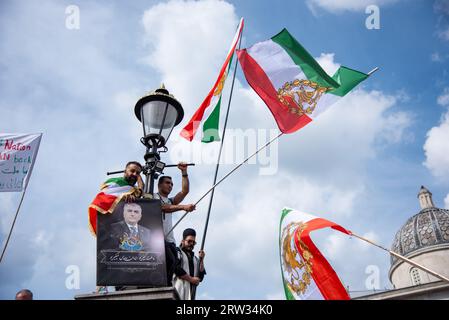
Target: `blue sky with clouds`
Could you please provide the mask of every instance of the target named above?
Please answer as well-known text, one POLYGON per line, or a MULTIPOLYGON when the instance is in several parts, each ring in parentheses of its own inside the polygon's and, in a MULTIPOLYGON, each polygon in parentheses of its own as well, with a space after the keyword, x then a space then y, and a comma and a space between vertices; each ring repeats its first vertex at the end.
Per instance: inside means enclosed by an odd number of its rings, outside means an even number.
MULTIPOLYGON (((143 160, 144 147, 139 143, 141 128, 133 113, 134 103, 145 93, 164 83, 184 106, 187 121, 209 90, 223 60, 240 17, 245 17, 243 47, 267 39, 286 27, 330 73, 340 64, 367 72, 377 66, 381 69, 314 122, 297 133, 283 137, 272 149, 272 157, 268 154, 243 167, 217 189, 205 250, 208 275, 197 291, 200 299, 283 299, 277 242, 280 210, 286 206, 327 218, 387 246, 391 244, 395 233, 408 218, 420 210, 416 196, 422 183, 431 190, 437 207, 449 207, 449 51, 449 5, 448 1, 406 0, 317 0, 272 2, 268 1, 132 1, 20 1, 0 2, 0 132, 44 132, 38 158, 6 256, 0 265, 0 299, 11 299, 20 288, 29 287, 38 299, 72 299, 74 295, 93 291, 95 287, 95 241, 87 228, 87 209, 107 171, 119 169, 129 160, 143 160), (370 30, 365 27, 365 8, 373 3, 380 8, 380 30, 370 30), (74 4, 80 9, 80 29, 66 29, 66 7, 74 4), (78 266, 80 273, 80 289, 67 289, 67 266, 78 266), (263 172, 268 163, 274 169, 263 172)), ((313 237, 350 291, 366 290, 367 266, 375 266, 379 272, 379 289, 391 288, 388 278, 389 258, 387 254, 329 230, 317 231, 313 237)), ((225 149, 230 161, 221 167, 220 176, 232 168, 236 158, 255 150, 255 146, 240 147, 236 141, 243 130, 265 129, 276 131, 276 126, 268 110, 248 85, 238 68, 225 149)), ((218 145, 189 144, 173 132, 168 145, 167 163, 193 159, 198 164, 190 169, 191 191, 186 201, 195 202, 212 184, 214 168, 212 160, 218 145)), ((19 200, 19 194, 0 194, 0 231, 3 245, 19 200)), ((175 233, 178 239, 184 227, 196 227, 201 241, 207 205, 205 201, 179 225, 175 233)), ((176 169, 167 169, 166 173, 173 175, 176 189, 182 181, 176 169)), ((260 130, 259 146, 268 139, 268 131, 260 130)), ((230 80, 224 92, 229 92, 230 80)))

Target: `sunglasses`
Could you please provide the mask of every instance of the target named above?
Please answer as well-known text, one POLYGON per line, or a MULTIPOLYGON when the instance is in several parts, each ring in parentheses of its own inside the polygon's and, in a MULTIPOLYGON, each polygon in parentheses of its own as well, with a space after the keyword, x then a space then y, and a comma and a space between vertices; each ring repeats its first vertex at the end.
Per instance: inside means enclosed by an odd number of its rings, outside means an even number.
POLYGON ((186 240, 187 243, 190 244, 196 245, 196 241, 192 240, 186 240))

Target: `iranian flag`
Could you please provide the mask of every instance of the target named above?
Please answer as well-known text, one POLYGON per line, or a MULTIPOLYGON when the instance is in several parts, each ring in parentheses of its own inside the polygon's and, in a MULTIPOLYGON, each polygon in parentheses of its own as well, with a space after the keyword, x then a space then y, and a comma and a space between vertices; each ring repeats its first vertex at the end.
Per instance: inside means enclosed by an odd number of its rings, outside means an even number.
POLYGON ((219 125, 219 121, 222 92, 230 67, 235 49, 241 35, 244 24, 243 18, 242 17, 224 63, 221 68, 217 79, 214 85, 200 106, 196 111, 190 120, 180 133, 182 137, 186 138, 187 140, 192 141, 200 124, 205 116, 206 119, 203 124, 203 130, 202 142, 207 142, 219 141, 220 139, 218 131, 219 125))
POLYGON ((281 216, 279 237, 281 268, 285 294, 288 300, 303 300, 307 299, 318 300, 346 300, 350 298, 343 285, 334 270, 311 240, 309 233, 312 231, 324 228, 332 228, 349 235, 352 233, 339 225, 330 221, 302 212, 287 208, 284 208, 281 216))
POLYGON ((298 130, 310 122, 331 105, 349 92, 361 82, 367 78, 367 74, 342 66, 337 71, 332 77, 327 74, 318 63, 287 30, 283 29, 280 33, 268 40, 256 44, 249 48, 237 51, 238 58, 246 78, 250 85, 267 105, 274 117, 280 130, 284 133, 291 133, 298 130))
POLYGON ((89 225, 90 229, 95 236, 97 232, 97 212, 104 214, 111 214, 114 210, 117 204, 119 203, 123 196, 131 194, 135 191, 134 187, 129 185, 124 177, 118 177, 109 179, 100 186, 100 191, 92 202, 89 206, 88 211, 89 221, 89 225))

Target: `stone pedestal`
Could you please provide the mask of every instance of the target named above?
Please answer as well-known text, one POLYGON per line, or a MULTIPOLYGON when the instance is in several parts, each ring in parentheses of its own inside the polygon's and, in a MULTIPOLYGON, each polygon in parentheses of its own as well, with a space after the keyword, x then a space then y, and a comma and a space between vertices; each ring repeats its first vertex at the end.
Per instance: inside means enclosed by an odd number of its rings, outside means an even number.
POLYGON ((176 291, 173 287, 161 287, 157 288, 150 288, 144 289, 126 290, 107 293, 102 293, 84 294, 75 296, 75 300, 180 300, 176 291))

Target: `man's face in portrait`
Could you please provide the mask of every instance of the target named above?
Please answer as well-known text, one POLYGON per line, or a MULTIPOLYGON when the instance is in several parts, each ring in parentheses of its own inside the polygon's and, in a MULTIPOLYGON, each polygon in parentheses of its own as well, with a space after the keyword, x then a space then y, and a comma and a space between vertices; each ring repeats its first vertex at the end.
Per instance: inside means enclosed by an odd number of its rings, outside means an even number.
POLYGON ((123 213, 125 222, 130 225, 137 225, 137 224, 140 220, 142 216, 142 210, 140 206, 138 204, 134 203, 128 203, 124 205, 124 211, 123 213))

